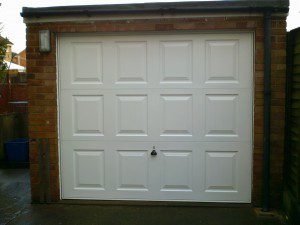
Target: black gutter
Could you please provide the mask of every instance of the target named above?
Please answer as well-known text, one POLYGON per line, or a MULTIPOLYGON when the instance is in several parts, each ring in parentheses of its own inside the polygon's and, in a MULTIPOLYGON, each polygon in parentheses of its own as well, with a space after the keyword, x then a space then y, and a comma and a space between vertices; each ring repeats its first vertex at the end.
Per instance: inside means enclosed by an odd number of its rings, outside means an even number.
POLYGON ((265 212, 269 211, 269 207, 270 185, 269 181, 270 179, 270 120, 271 98, 271 12, 267 10, 264 14, 264 115, 263 120, 264 118, 263 125, 263 188, 262 207, 262 211, 265 212))
MULTIPOLYGON (((25 17, 29 18, 31 17, 54 16, 64 16, 81 15, 88 16, 97 15, 102 14, 100 15, 123 14, 129 14, 152 13, 158 13, 162 14, 171 13, 216 13, 239 12, 263 12, 267 9, 263 8, 249 7, 233 7, 231 8, 192 8, 194 9, 187 8, 183 8, 179 9, 173 8, 147 9, 143 10, 130 9, 126 10, 75 10, 61 11, 63 10, 55 11, 30 12, 28 12, 25 7, 20 16, 25 17)), ((272 8, 272 12, 279 12, 286 13, 288 11, 276 8, 272 8)))

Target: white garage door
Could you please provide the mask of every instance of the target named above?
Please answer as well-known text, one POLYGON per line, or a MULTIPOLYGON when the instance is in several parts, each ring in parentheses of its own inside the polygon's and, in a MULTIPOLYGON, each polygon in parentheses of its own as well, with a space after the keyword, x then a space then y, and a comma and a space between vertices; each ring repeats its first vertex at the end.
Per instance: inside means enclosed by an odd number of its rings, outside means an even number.
POLYGON ((209 202, 250 202, 251 182, 252 138, 252 35, 244 33, 238 34, 226 34, 215 33, 207 34, 131 35, 117 36, 62 36, 59 40, 59 49, 60 135, 62 199, 90 199, 167 200, 209 202), (155 151, 157 155, 150 155, 155 151))

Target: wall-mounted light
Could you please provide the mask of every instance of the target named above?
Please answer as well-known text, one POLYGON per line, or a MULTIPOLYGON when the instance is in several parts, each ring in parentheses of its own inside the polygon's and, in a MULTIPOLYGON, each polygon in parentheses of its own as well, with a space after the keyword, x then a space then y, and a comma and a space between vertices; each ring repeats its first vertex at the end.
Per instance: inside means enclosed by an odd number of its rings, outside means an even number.
POLYGON ((39 33, 39 51, 42 52, 49 52, 51 51, 50 36, 50 31, 48 30, 40 30, 39 33))

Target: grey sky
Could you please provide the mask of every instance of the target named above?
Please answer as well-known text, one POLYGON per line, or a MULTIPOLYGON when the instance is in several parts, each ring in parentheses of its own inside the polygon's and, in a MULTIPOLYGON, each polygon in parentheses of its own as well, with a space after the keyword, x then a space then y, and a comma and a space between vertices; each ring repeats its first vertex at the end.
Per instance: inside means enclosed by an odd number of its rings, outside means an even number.
MULTIPOLYGON (((154 2, 155 0, 1 0, 0 1, 2 5, 0 8, 0 20, 3 24, 2 36, 7 37, 14 43, 13 51, 18 52, 25 48, 25 25, 20 15, 23 6, 32 7, 44 7, 48 6, 71 5, 85 5, 100 4, 123 3, 133 3, 154 2)), ((290 30, 300 26, 300 0, 290 0, 290 12, 287 21, 287 29, 290 30)), ((156 0, 156 1, 166 2, 170 2, 179 1, 179 0, 156 0)), ((196 0, 181 0, 182 1, 198 1, 196 0)))

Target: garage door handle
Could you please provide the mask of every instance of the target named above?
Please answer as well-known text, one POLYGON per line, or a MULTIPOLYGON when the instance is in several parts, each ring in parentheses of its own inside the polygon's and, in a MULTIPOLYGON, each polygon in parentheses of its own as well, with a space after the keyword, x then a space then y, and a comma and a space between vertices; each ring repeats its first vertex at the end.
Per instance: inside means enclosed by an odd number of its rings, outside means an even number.
POLYGON ((153 146, 153 150, 151 152, 151 156, 156 156, 157 154, 156 149, 155 151, 155 146, 153 146))
POLYGON ((157 154, 158 153, 154 150, 152 150, 151 154, 152 156, 156 156, 157 154))

